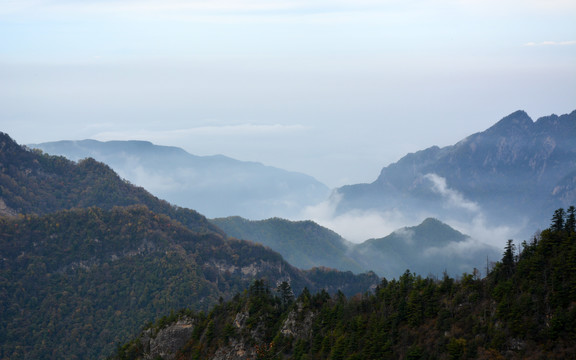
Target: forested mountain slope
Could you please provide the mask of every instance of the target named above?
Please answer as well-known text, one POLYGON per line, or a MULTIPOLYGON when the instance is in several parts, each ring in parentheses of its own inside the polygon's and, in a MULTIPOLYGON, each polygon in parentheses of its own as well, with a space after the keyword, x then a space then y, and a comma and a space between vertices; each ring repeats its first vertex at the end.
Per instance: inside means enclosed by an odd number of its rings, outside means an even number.
POLYGON ((576 112, 559 116, 553 115, 541 118, 534 122, 524 111, 518 111, 507 116, 485 131, 471 135, 454 145, 441 148, 436 146, 407 155, 398 161, 382 169, 380 175, 373 183, 352 185, 339 188, 335 193, 339 200, 338 209, 340 213, 356 209, 401 213, 410 222, 417 222, 426 217, 434 217, 446 222, 455 221, 470 223, 474 221, 484 222, 486 226, 515 226, 523 236, 530 236, 537 227, 544 228, 547 224, 542 220, 556 208, 565 207, 576 202, 576 112))
POLYGON ((380 281, 374 273, 359 275, 320 268, 302 271, 290 265, 277 253, 259 244, 228 238, 223 232, 195 211, 176 207, 121 179, 107 166, 90 158, 76 164, 62 157, 49 156, 19 146, 5 134, 0 135, 0 274, 0 358, 60 359, 101 358, 145 323, 162 314, 184 307, 204 309, 243 290, 257 278, 263 277, 272 283, 289 280, 297 291, 306 287, 317 290, 324 288, 333 293, 339 290, 351 294, 365 291, 380 281))
POLYGON ((305 272, 291 266, 276 253, 263 246, 244 241, 228 240, 217 234, 197 234, 168 217, 154 213, 143 205, 108 210, 91 208, 63 211, 41 216, 31 215, 0 219, 0 301, 2 358, 97 358, 111 351, 114 345, 136 331, 139 326, 172 309, 187 307, 203 310, 216 303, 220 297, 228 298, 248 287, 254 278, 265 277, 272 283, 283 280, 290 281, 297 292, 306 287, 318 290, 324 287, 333 293, 340 289, 350 294, 362 292, 379 282, 373 273, 359 276, 317 269, 305 272))
POLYGON ((209 313, 184 311, 162 318, 118 350, 113 359, 223 359, 234 360, 257 359, 503 359, 576 359, 576 246, 575 211, 573 207, 567 212, 555 212, 552 227, 517 248, 510 240, 506 245, 501 261, 495 264, 486 278, 480 278, 474 271, 456 279, 446 276, 440 279, 422 277, 407 271, 397 280, 384 280, 374 291, 352 297, 339 294, 332 296, 324 292, 312 294, 306 290, 295 299, 287 286, 271 287, 264 281, 255 282, 249 290, 229 301, 216 306, 209 313))
POLYGON ((253 221, 238 217, 229 217, 209 220, 231 236, 241 239, 249 239, 265 245, 282 254, 284 258, 292 264, 300 268, 306 269, 321 265, 337 269, 358 272, 366 271, 359 262, 353 260, 349 255, 352 245, 336 233, 311 221, 290 221, 285 219, 275 218, 258 221, 253 221))
POLYGON ((141 187, 137 187, 122 179, 109 166, 89 158, 81 161, 77 164, 61 156, 50 156, 37 151, 31 151, 19 145, 6 134, 0 132, 0 213, 9 215, 34 213, 44 214, 59 210, 94 206, 105 209, 110 209, 115 206, 125 206, 139 204, 145 205, 154 212, 166 215, 181 222, 192 230, 203 233, 207 232, 224 233, 219 229, 210 223, 204 216, 193 210, 177 207, 155 197, 141 187))

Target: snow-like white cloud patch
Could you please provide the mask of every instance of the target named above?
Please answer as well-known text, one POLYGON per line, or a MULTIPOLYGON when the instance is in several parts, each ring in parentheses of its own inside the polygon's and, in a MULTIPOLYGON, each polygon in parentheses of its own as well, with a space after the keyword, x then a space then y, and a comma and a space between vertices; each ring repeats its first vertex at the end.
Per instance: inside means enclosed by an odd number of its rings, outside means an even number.
POLYGON ((476 203, 466 199, 464 197, 460 192, 449 187, 448 186, 445 178, 433 173, 428 173, 424 177, 432 182, 432 190, 439 194, 447 201, 447 205, 451 207, 455 207, 460 208, 467 210, 471 212, 478 212, 480 207, 476 203))

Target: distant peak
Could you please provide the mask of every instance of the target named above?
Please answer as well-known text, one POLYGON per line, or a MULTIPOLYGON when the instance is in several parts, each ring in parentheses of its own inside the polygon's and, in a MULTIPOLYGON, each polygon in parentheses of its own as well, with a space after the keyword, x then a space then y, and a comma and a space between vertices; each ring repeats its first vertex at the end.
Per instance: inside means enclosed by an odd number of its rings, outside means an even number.
POLYGON ((432 228, 439 229, 443 229, 451 231, 457 231, 445 223, 435 218, 431 218, 426 218, 422 223, 414 227, 415 228, 426 228, 430 229, 432 228))
POLYGON ((429 217, 430 218, 426 218, 420 225, 447 225, 445 224, 439 220, 435 218, 429 217))
POLYGON ((526 129, 534 124, 532 119, 528 115, 524 110, 519 110, 507 116, 502 119, 489 129, 486 131, 495 132, 499 132, 513 130, 522 130, 526 129))

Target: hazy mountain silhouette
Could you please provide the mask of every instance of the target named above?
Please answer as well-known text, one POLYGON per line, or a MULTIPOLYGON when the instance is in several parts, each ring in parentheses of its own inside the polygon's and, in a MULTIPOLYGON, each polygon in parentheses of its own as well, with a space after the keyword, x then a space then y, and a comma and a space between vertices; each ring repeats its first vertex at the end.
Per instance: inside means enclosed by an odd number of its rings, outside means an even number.
POLYGON ((473 239, 455 230, 437 219, 429 218, 416 226, 402 228, 383 238, 371 239, 359 244, 349 243, 336 233, 311 221, 291 221, 275 218, 259 221, 252 221, 237 217, 229 217, 210 220, 231 236, 241 239, 249 239, 265 245, 278 252, 291 263, 301 268, 310 268, 314 266, 326 266, 341 270, 348 270, 356 272, 371 271, 389 279, 400 277, 407 268, 424 276, 430 274, 440 277, 444 271, 456 276, 475 267, 485 274, 486 261, 494 261, 500 257, 499 249, 473 239))
POLYGON ((349 270, 357 273, 361 272, 363 268, 359 262, 353 260, 348 254, 352 245, 335 232, 319 225, 312 221, 291 221, 278 218, 256 221, 252 221, 239 217, 216 218, 210 221, 225 231, 228 235, 241 239, 249 239, 263 244, 280 253, 290 263, 300 268, 307 269, 317 266, 323 266, 343 270, 349 270))
POLYGON ((431 275, 440 277, 444 271, 453 276, 457 276, 474 268, 485 274, 486 261, 496 261, 500 256, 500 249, 476 241, 436 219, 427 218, 419 225, 400 229, 385 237, 381 238, 368 240, 354 247, 352 257, 358 261, 362 261, 364 269, 371 269, 380 275, 389 278, 397 278, 407 269, 423 276, 431 275))
POLYGON ((104 162, 110 166, 124 178, 135 184, 143 187, 155 195, 177 205, 194 209, 209 217, 220 217, 236 215, 252 219, 260 219, 272 216, 290 217, 299 213, 303 207, 315 204, 327 197, 330 189, 310 176, 300 173, 288 171, 254 162, 239 161, 222 155, 208 156, 197 156, 189 154, 181 148, 155 145, 145 141, 114 141, 102 142, 94 140, 82 140, 80 141, 62 141, 28 145, 50 154, 64 156, 75 161, 88 157, 104 162))
POLYGON ((504 118, 485 131, 471 135, 454 145, 441 148, 436 146, 407 155, 398 161, 382 169, 380 176, 373 183, 344 186, 336 190, 333 196, 339 196, 337 212, 342 213, 355 209, 401 212, 406 218, 415 221, 431 216, 447 221, 451 220, 470 223, 479 218, 493 225, 512 225, 528 229, 522 234, 527 235, 539 227, 543 228, 548 225, 543 219, 556 208, 568 206, 576 201, 576 111, 562 116, 553 115, 540 118, 535 122, 523 111, 517 111, 504 118))

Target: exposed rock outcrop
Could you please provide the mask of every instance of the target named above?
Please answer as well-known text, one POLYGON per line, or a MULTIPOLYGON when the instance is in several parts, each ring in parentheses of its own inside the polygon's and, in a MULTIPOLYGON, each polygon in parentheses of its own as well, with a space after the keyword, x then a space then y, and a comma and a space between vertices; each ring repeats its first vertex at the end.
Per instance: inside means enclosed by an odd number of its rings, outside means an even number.
POLYGON ((190 338, 194 329, 194 324, 192 320, 187 318, 181 318, 176 322, 166 327, 159 330, 154 334, 154 329, 148 329, 144 331, 140 339, 142 345, 144 350, 146 360, 152 360, 160 357, 165 360, 171 360, 175 359, 177 351, 181 349, 186 344, 190 338))

